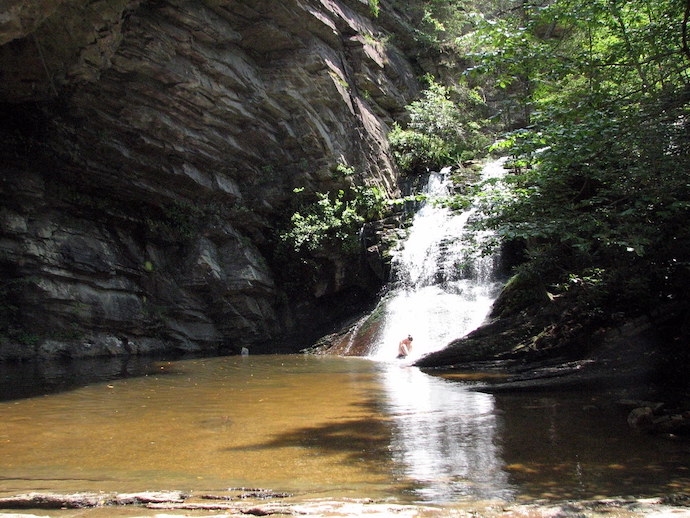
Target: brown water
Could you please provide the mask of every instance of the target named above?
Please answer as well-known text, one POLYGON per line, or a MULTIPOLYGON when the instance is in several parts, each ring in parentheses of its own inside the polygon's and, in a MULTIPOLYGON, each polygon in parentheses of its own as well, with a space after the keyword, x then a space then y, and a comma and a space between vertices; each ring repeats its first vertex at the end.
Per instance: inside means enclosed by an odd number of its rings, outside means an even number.
POLYGON ((3 366, 0 372, 0 497, 30 491, 135 491, 173 489, 189 491, 216 491, 237 487, 258 487, 293 493, 299 497, 363 497, 398 502, 426 502, 444 505, 462 501, 511 500, 632 495, 647 496, 690 490, 690 444, 637 433, 628 428, 624 413, 601 394, 492 395, 471 389, 473 382, 440 379, 403 364, 352 358, 301 356, 252 356, 158 362, 111 360, 67 365, 3 366))

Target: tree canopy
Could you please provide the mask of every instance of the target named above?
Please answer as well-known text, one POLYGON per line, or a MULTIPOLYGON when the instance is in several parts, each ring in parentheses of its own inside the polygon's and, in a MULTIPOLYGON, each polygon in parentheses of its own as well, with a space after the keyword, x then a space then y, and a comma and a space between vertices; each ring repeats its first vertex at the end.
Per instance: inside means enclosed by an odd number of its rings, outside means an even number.
POLYGON ((594 307, 628 311, 641 310, 661 301, 685 301, 690 272, 690 59, 688 44, 689 0, 560 0, 440 1, 423 2, 427 20, 439 15, 438 24, 428 26, 437 41, 470 58, 469 66, 458 71, 458 81, 481 93, 491 111, 488 118, 503 123, 504 137, 492 148, 510 154, 513 168, 501 188, 484 197, 482 227, 495 229, 502 240, 523 244, 525 253, 522 268, 551 285, 554 290, 578 289, 592 299, 594 307))

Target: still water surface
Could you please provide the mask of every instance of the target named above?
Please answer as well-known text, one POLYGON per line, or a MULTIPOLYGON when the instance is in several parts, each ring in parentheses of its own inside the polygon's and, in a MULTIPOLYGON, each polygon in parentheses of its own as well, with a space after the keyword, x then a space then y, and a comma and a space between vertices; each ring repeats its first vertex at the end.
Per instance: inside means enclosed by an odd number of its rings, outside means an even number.
POLYGON ((451 503, 466 500, 471 501, 662 494, 690 489, 690 448, 686 442, 652 437, 629 430, 623 412, 601 394, 493 395, 472 389, 474 381, 444 380, 398 362, 376 362, 361 358, 294 356, 231 357, 153 362, 145 360, 103 360, 60 365, 0 366, 0 496, 38 490, 72 491, 221 490, 233 487, 262 487, 306 497, 366 497, 401 502, 451 503))

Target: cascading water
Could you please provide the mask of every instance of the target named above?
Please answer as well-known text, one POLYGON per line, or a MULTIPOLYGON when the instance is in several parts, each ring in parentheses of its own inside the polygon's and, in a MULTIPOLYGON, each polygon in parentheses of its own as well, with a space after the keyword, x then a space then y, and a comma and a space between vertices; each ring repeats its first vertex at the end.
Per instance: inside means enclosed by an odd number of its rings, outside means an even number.
MULTIPOLYGON (((379 362, 386 412, 390 417, 394 432, 390 450, 399 467, 400 479, 410 484, 410 490, 420 501, 445 502, 467 497, 476 499, 511 498, 512 492, 495 439, 500 424, 496 419, 493 396, 469 390, 467 386, 429 375, 409 365, 417 358, 444 347, 452 340, 463 336, 480 325, 485 318, 502 284, 494 273, 497 257, 478 257, 467 249, 464 232, 476 208, 459 213, 434 203, 434 198, 449 196, 452 186, 448 170, 432 174, 425 190, 427 201, 415 215, 409 234, 394 258, 394 285, 379 307, 384 314, 380 330, 369 357, 379 362), (414 336, 412 352, 405 360, 397 360, 398 342, 409 334, 414 336)), ((502 160, 484 166, 482 179, 503 175, 502 160)))
MULTIPOLYGON (((396 254, 393 264, 395 285, 386 298, 383 328, 376 343, 372 344, 369 356, 377 360, 390 360, 396 358, 399 341, 409 334, 414 338, 412 351, 407 359, 412 360, 442 348, 452 340, 465 335, 480 325, 488 313, 502 284, 494 274, 497 256, 476 257, 468 251, 463 236, 468 222, 477 209, 471 208, 461 213, 433 203, 433 199, 447 196, 451 193, 452 183, 447 169, 431 174, 424 192, 427 200, 415 215, 408 237, 396 254)), ((482 179, 503 176, 503 159, 488 163, 482 170, 482 179)))

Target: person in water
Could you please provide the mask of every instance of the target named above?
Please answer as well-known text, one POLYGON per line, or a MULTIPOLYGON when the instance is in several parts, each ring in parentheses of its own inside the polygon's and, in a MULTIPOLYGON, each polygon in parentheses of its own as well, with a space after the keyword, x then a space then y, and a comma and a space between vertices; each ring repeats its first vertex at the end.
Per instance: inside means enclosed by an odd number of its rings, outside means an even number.
POLYGON ((413 337, 409 334, 407 337, 400 341, 399 345, 399 349, 397 358, 400 359, 405 358, 411 352, 412 346, 413 337))

